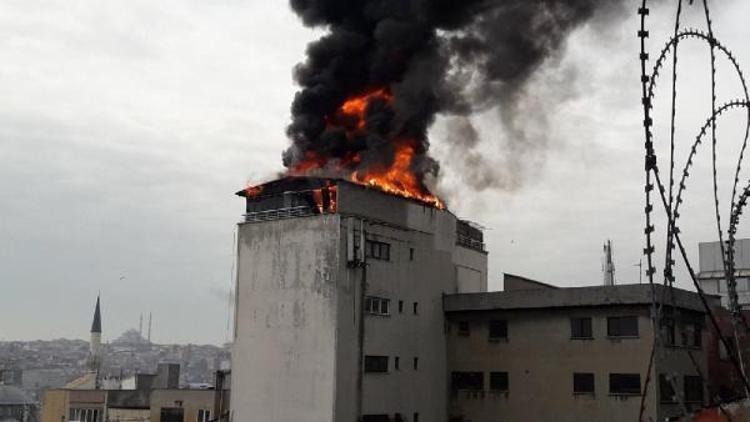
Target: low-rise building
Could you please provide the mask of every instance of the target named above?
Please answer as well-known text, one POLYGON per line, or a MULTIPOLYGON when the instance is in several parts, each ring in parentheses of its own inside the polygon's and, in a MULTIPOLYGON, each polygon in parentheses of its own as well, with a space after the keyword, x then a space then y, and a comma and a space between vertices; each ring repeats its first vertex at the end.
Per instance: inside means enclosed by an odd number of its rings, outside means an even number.
MULTIPOLYGON (((663 344, 656 349, 654 365, 649 364, 655 333, 651 319, 652 291, 650 285, 631 285, 561 288, 506 275, 504 291, 447 295, 444 300, 450 380, 450 422, 530 421, 544 422, 609 421, 637 421, 643 395, 645 420, 659 420, 684 414, 683 406, 689 409, 701 407, 707 399, 704 384, 707 362, 704 344, 705 311, 697 293, 676 289, 669 292, 661 338, 663 344)), ((654 286, 656 295, 664 293, 663 286, 654 286)))
POLYGON ((37 420, 36 407, 29 397, 18 387, 11 385, 6 385, 0 384, 0 421, 5 422, 32 422, 37 420))

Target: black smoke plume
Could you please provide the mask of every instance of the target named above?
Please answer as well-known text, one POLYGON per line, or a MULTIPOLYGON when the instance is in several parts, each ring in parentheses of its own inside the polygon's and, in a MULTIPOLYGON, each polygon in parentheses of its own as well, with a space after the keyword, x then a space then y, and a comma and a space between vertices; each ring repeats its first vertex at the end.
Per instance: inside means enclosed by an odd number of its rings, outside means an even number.
MULTIPOLYGON (((327 34, 308 45, 306 61, 295 68, 294 76, 301 89, 296 95, 292 107, 292 121, 286 130, 293 144, 283 154, 284 165, 290 170, 312 157, 325 157, 325 163, 345 163, 344 171, 390 166, 394 160, 395 144, 407 138, 414 142, 415 154, 411 168, 421 182, 438 174, 438 165, 427 153, 429 146, 427 131, 438 113, 467 116, 476 111, 496 107, 500 110, 502 121, 511 127, 510 133, 524 141, 523 128, 513 127, 516 106, 528 81, 546 60, 560 50, 568 34, 601 11, 611 11, 621 0, 291 0, 291 6, 306 25, 328 28, 327 34), (374 101, 368 106, 365 117, 367 130, 354 134, 339 125, 329 125, 330 118, 346 99, 385 87, 394 97, 392 102, 374 101), (347 161, 355 152, 360 157, 355 162, 347 161)), ((459 119, 471 139, 470 146, 475 147, 476 133, 466 119, 459 119)), ((472 175, 481 187, 502 186, 481 175, 472 175)), ((341 171, 341 165, 325 167, 327 171, 341 171)), ((462 149, 458 144, 451 152, 460 156, 462 149)), ((482 158, 472 150, 471 160, 478 161, 482 158)))

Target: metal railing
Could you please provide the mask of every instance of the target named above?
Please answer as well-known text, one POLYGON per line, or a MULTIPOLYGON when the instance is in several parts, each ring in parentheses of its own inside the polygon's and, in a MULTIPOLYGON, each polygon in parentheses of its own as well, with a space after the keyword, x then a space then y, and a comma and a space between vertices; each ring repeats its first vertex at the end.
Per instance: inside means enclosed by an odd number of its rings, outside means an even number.
POLYGON ((294 207, 283 208, 254 212, 244 214, 245 222, 260 222, 276 220, 289 218, 300 217, 315 215, 316 213, 313 207, 303 205, 294 207))
POLYGON ((482 241, 465 235, 457 234, 457 238, 456 242, 457 244, 465 247, 483 252, 485 251, 485 245, 482 241))

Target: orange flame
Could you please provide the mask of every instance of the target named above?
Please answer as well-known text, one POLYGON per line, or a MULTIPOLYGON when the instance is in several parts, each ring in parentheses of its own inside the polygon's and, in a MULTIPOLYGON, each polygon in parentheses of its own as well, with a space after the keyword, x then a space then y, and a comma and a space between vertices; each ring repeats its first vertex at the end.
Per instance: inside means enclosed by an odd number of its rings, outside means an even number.
MULTIPOLYGON (((441 209, 445 208, 444 203, 436 196, 428 192, 419 181, 412 168, 414 157, 416 153, 415 141, 407 139, 394 139, 395 152, 393 163, 388 167, 384 168, 376 166, 364 170, 360 169, 352 172, 348 175, 348 180, 360 184, 377 188, 385 192, 421 201, 441 209)), ((367 108, 372 101, 384 101, 390 105, 395 97, 387 89, 381 88, 368 91, 362 94, 349 98, 342 104, 334 115, 326 117, 326 124, 330 126, 343 127, 350 136, 365 129, 367 108)), ((339 174, 346 173, 345 169, 350 169, 362 161, 359 152, 352 152, 339 159, 332 159, 314 151, 307 150, 304 158, 288 171, 289 175, 301 176, 326 167, 330 170, 339 174)))
POLYGON ((248 198, 252 198, 256 197, 261 194, 263 190, 263 186, 248 186, 245 190, 247 199, 248 198))

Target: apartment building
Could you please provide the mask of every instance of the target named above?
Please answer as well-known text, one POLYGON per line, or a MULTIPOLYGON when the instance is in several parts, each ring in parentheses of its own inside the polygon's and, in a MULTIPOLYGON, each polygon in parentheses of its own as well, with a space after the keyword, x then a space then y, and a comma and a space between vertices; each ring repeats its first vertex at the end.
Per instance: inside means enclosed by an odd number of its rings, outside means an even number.
MULTIPOLYGON (((719 295, 723 306, 729 308, 729 299, 725 274, 724 263, 720 242, 699 242, 699 272, 697 277, 702 289, 709 294, 719 295)), ((735 244, 735 279, 739 305, 743 308, 750 309, 750 239, 736 239, 735 244)), ((725 251, 728 246, 725 242, 725 251)))
POLYGON ((235 422, 255 420, 270 422, 307 421, 315 422, 444 421, 446 417, 448 384, 442 295, 451 293, 487 291, 487 259, 481 230, 444 209, 340 180, 309 178, 285 178, 237 193, 246 198, 246 216, 238 228, 238 257, 235 318, 235 337, 233 345, 232 417, 235 422))
MULTIPOLYGON (((662 332, 663 345, 656 350, 655 363, 649 373, 649 361, 655 334, 651 322, 652 297, 650 285, 630 285, 559 288, 506 274, 504 292, 447 295, 445 300, 450 396, 449 421, 454 422, 534 421, 539 422, 624 421, 638 420, 642 396, 645 395, 645 420, 659 420, 684 414, 684 409, 700 408, 707 400, 704 378, 707 370, 705 312, 697 294, 677 289, 670 291, 662 332)), ((663 286, 655 286, 657 296, 662 294, 663 286)))

